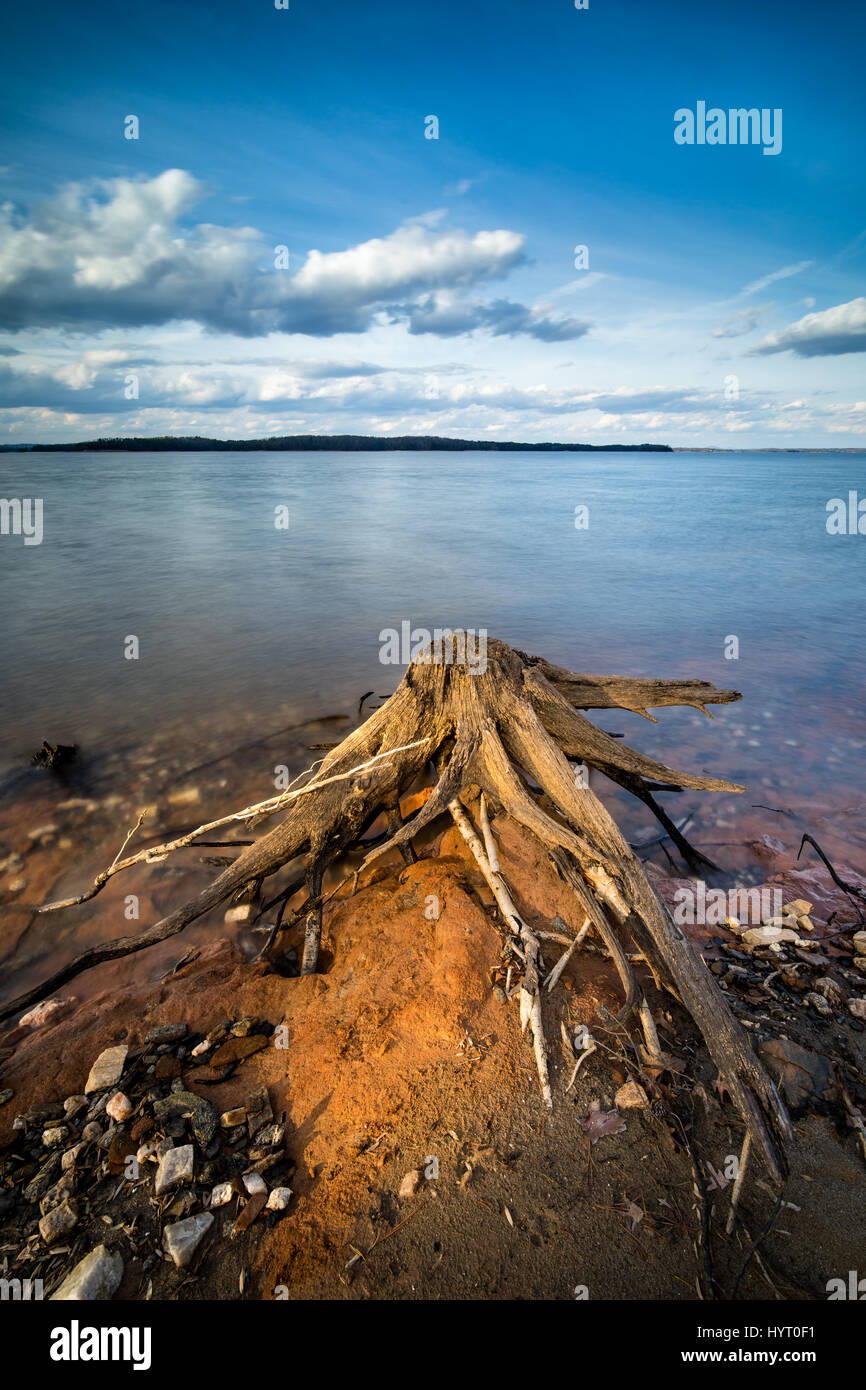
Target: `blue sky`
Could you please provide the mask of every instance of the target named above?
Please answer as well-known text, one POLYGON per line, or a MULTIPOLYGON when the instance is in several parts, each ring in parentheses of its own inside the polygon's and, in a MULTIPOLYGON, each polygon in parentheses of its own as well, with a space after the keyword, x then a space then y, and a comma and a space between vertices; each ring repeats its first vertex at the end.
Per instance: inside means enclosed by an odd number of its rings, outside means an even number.
POLYGON ((748 446, 866 445, 866 200, 863 175, 865 18, 861 10, 801 3, 695 5, 594 0, 582 11, 570 0, 412 4, 290 0, 289 10, 250 1, 193 6, 49 3, 8 17, 0 114, 0 441, 80 439, 102 434, 196 433, 227 437, 305 432, 436 433, 475 437, 748 446), (675 111, 706 107, 782 110, 780 153, 764 154, 761 144, 676 144, 675 111), (124 139, 126 116, 139 117, 139 140, 124 139), (438 117, 438 139, 424 138, 427 117, 438 117), (288 248, 288 268, 275 267, 275 246, 288 248), (588 267, 574 267, 577 245, 588 247, 588 267))

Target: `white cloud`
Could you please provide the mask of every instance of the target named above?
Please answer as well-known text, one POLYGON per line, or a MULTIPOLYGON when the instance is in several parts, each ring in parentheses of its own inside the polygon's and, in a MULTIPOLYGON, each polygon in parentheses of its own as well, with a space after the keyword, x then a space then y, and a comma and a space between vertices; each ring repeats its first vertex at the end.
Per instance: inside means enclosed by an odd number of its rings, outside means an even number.
POLYGON ((766 355, 790 350, 800 357, 829 356, 866 351, 866 297, 861 297, 819 312, 807 315, 784 329, 771 333, 751 350, 753 354, 766 355))
POLYGON ((756 293, 763 290, 773 283, 800 273, 812 265, 812 260, 805 260, 798 263, 785 266, 776 271, 770 273, 746 286, 740 293, 744 294, 756 293))
POLYGON ((523 236, 507 229, 468 231, 442 228, 443 210, 423 214, 391 232, 340 251, 308 250, 297 270, 275 269, 275 251, 258 229, 199 223, 187 228, 181 220, 206 191, 188 172, 173 168, 151 179, 116 178, 89 185, 72 184, 22 218, 9 203, 0 208, 0 318, 8 329, 56 327, 105 329, 192 321, 208 329, 248 337, 280 331, 317 336, 364 332, 381 318, 408 321, 414 332, 451 334, 486 329, 498 335, 526 334, 547 340, 580 335, 587 328, 508 301, 461 303, 464 291, 506 276, 526 260, 523 236), (441 313, 439 294, 448 295, 449 313, 441 313))

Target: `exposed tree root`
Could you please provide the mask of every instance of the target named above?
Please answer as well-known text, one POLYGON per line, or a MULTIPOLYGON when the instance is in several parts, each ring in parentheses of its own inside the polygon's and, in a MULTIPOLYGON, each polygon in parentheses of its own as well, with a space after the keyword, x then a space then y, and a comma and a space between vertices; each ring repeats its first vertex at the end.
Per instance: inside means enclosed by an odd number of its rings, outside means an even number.
MULTIPOLYGON (((614 959, 626 997, 621 1019, 636 1011, 650 1058, 660 1055, 654 1022, 627 958, 636 949, 644 956, 656 980, 676 995, 697 1023, 758 1153, 776 1180, 784 1178, 790 1125, 781 1101, 698 954, 653 893, 637 859, 595 793, 576 782, 569 758, 601 771, 642 799, 662 821, 681 851, 707 863, 673 828, 650 794, 654 786, 742 792, 743 788, 722 780, 678 772, 640 754, 588 721, 581 710, 623 708, 650 718, 648 707, 688 705, 701 709, 741 698, 703 682, 578 675, 488 639, 486 669, 470 668, 460 656, 465 649, 455 635, 451 652, 431 649, 409 667, 397 691, 327 755, 307 783, 151 851, 116 861, 75 904, 94 896, 109 878, 134 863, 160 858, 230 820, 253 822, 285 810, 283 822, 248 846, 202 893, 144 932, 87 951, 39 986, 0 1009, 0 1020, 19 1014, 91 966, 135 952, 182 931, 189 923, 292 864, 306 886, 306 901, 292 919, 306 915, 302 973, 315 972, 321 939, 323 870, 358 842, 380 813, 387 818, 387 838, 365 856, 362 870, 390 848, 412 860, 412 837, 441 814, 451 814, 492 889, 521 971, 521 1023, 530 1026, 544 1104, 552 1105, 542 1013, 538 936, 520 915, 500 869, 489 813, 507 815, 543 845, 575 896, 574 934, 588 918, 614 959), (399 798, 433 761, 438 775, 428 800, 406 824, 400 822, 399 798), (476 805, 481 837, 468 812, 476 805)), ((281 917, 267 945, 269 950, 282 925, 281 917)))

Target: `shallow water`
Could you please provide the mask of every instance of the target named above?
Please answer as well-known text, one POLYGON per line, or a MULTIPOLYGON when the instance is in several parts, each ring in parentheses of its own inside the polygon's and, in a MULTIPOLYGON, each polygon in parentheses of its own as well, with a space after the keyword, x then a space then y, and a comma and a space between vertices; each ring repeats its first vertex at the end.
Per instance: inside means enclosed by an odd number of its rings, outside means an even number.
MULTIPOLYGON (((743 691, 744 705, 725 711, 700 739, 707 759, 733 777, 807 779, 811 788, 863 783, 862 694, 865 663, 862 633, 866 537, 827 534, 826 501, 866 485, 866 455, 675 455, 430 453, 0 454, 0 496, 43 498, 43 544, 25 546, 21 536, 0 536, 0 769, 20 766, 43 739, 77 743, 92 752, 146 741, 157 727, 206 729, 209 714, 235 709, 272 728, 288 715, 353 708, 366 689, 387 695, 399 681, 403 668, 380 663, 380 632, 408 620, 417 628, 471 626, 582 671, 697 676, 743 691), (588 530, 574 527, 577 506, 589 507, 588 530), (139 638, 139 659, 124 659, 129 636, 139 638), (278 506, 289 507, 289 529, 274 526, 278 506), (724 659, 728 638, 739 638, 739 659, 724 659)), ((664 748, 653 725, 639 730, 646 751, 664 748)), ((663 715, 674 739, 687 713, 663 715)))

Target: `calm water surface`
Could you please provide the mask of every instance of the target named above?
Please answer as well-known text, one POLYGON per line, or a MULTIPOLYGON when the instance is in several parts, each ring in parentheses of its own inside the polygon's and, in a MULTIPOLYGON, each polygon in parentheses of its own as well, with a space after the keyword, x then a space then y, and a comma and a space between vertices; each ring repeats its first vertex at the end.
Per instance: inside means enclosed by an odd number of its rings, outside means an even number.
MULTIPOLYGON (((866 456, 415 453, 209 453, 0 454, 0 496, 44 499, 44 543, 25 547, 20 537, 0 537, 0 767, 18 766, 44 738, 105 750, 119 739, 144 741, 156 726, 233 708, 260 713, 266 727, 278 711, 352 709, 363 690, 393 691, 402 669, 379 663, 379 632, 401 624, 481 628, 519 647, 586 671, 699 676, 744 691, 745 703, 707 728, 705 753, 728 774, 755 778, 783 759, 791 776, 862 785, 865 537, 827 535, 827 499, 866 489, 866 456), (139 637, 140 659, 124 659, 125 637, 139 637), (589 506, 589 529, 575 529, 575 507, 589 506), (275 507, 289 507, 289 530, 274 527, 275 507), (739 660, 724 659, 725 640, 739 638, 739 660)), ((661 748, 654 726, 642 725, 642 748, 661 748)))

